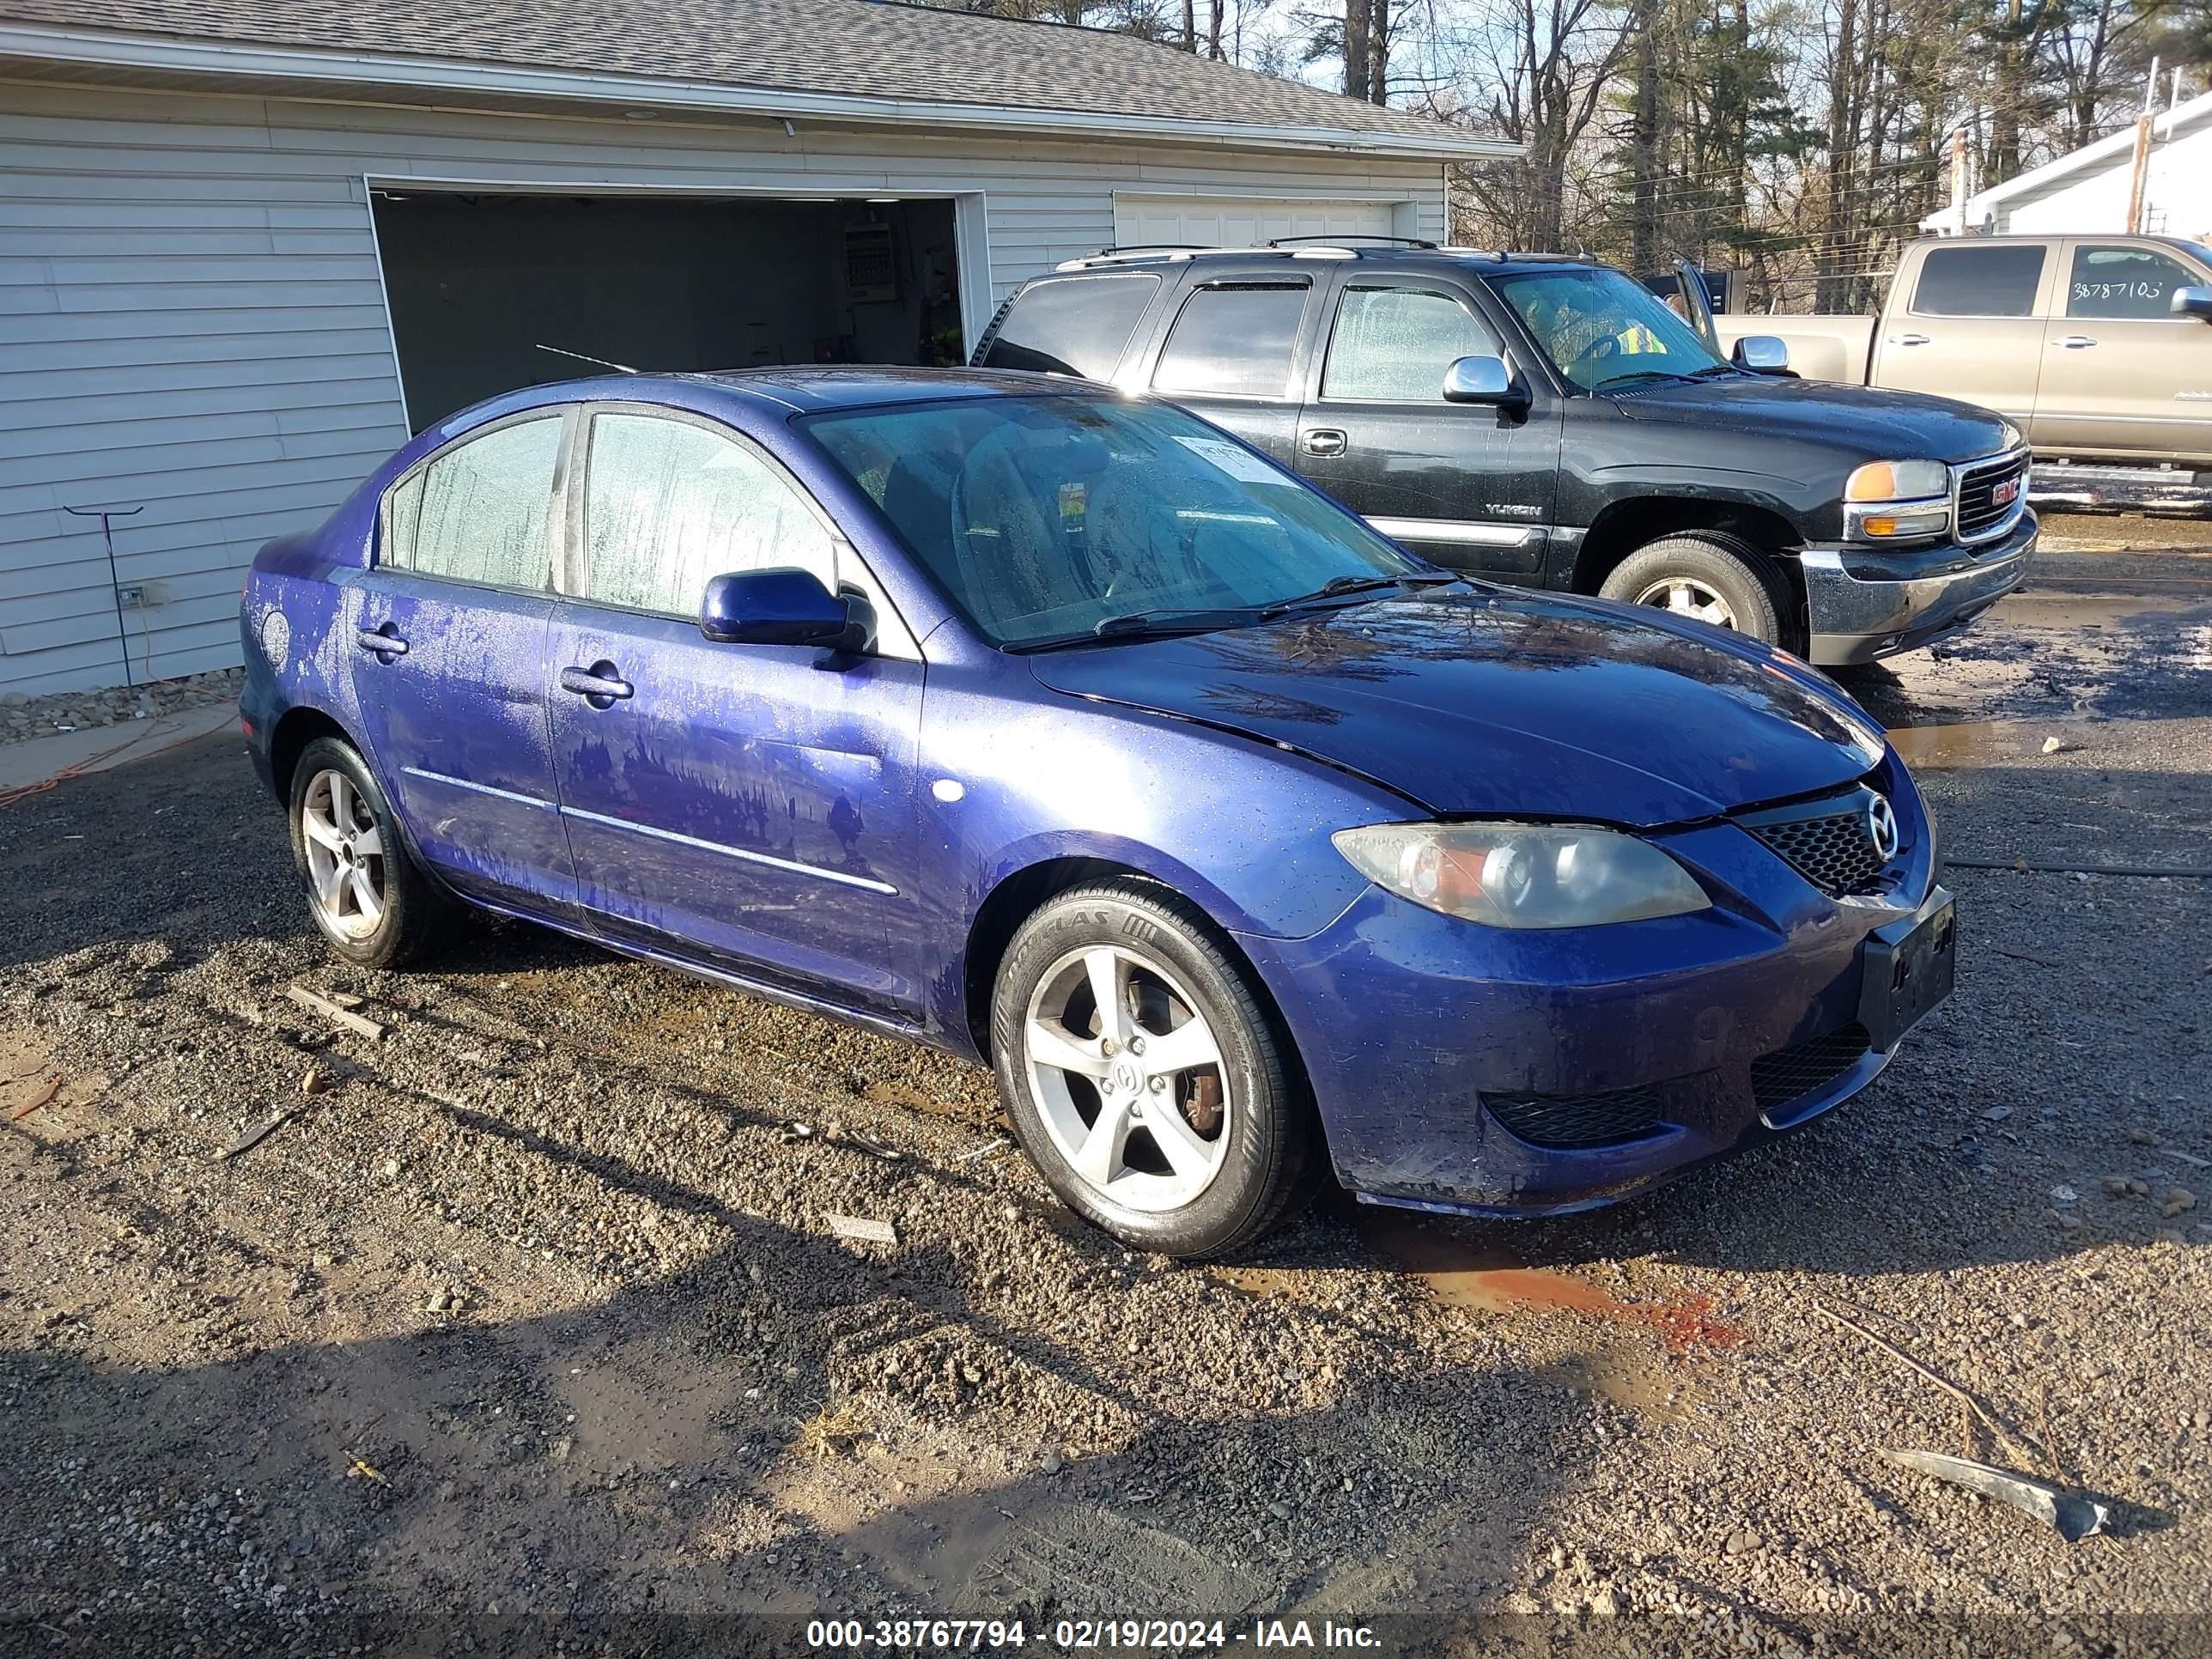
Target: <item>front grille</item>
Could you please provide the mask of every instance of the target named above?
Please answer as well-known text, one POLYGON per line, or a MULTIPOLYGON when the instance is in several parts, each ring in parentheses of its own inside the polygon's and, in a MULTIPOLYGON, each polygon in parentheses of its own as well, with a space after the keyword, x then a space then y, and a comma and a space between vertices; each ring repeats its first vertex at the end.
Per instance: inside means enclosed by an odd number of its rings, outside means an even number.
POLYGON ((1978 540, 1996 533, 2018 514, 2026 494, 2026 482, 2030 463, 2027 454, 2014 454, 1961 468, 1957 488, 1956 536, 1961 541, 1978 540), (2014 478, 2021 482, 2019 492, 2001 504, 1994 499, 1999 485, 2014 478))
POLYGON ((1836 1080, 1868 1053, 1870 1044, 1868 1031, 1854 1023, 1829 1034, 1774 1052, 1752 1063, 1751 1079, 1756 1108, 1764 1115, 1836 1080))
POLYGON ((1658 1127, 1659 1104, 1655 1091, 1647 1085, 1601 1093, 1569 1097, 1483 1093, 1482 1103, 1509 1131, 1524 1141, 1546 1147, 1583 1148, 1619 1144, 1643 1138, 1658 1127))
POLYGON ((1863 789, 1799 807, 1749 816, 1739 822, 1817 886, 1833 896, 1862 890, 1871 884, 1887 862, 1875 845, 1867 808, 1868 792, 1863 789))

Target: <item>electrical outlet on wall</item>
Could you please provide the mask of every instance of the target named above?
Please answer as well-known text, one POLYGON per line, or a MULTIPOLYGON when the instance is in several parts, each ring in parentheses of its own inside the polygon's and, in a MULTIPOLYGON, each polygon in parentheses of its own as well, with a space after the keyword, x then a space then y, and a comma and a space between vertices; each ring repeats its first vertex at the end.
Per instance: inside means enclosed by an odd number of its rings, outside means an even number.
POLYGON ((118 601, 123 609, 131 610, 152 608, 166 602, 166 592, 161 584, 155 581, 119 586, 117 589, 118 601))

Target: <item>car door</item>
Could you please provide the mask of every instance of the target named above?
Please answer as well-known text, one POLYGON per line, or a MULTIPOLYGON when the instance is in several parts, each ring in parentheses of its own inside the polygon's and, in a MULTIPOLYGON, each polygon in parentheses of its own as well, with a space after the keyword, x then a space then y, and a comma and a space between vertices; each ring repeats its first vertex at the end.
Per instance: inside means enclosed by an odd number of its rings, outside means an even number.
POLYGON ((2078 238, 2064 245, 2065 276, 2057 302, 2044 327, 2039 385, 2030 434, 2037 449, 2051 453, 2184 459, 2203 466, 2212 455, 2212 327, 2197 317, 2172 313, 2172 297, 2178 289, 2212 283, 2212 277, 2178 252, 2108 240, 2078 238))
POLYGON ((1449 364, 1465 356, 1509 356, 1506 348, 1467 291, 1441 277, 1364 276, 1355 268, 1337 286, 1309 398, 1297 420, 1295 462, 1298 471, 1385 532, 1440 565, 1503 575, 1525 576, 1542 570, 1558 464, 1559 419, 1557 400, 1538 389, 1529 409, 1511 410, 1447 403, 1441 392, 1449 364))
POLYGON ((1918 392, 1971 402, 2003 415, 2026 428, 2035 410, 2051 246, 2045 242, 1987 242, 1967 239, 1925 248, 1910 294, 1894 297, 1881 324, 1875 382, 1883 388, 1918 392))
POLYGON ((1213 266, 1179 299, 1152 364, 1148 382, 1153 391, 1241 437, 1286 467, 1294 465, 1293 443, 1310 307, 1315 303, 1315 283, 1310 271, 1285 272, 1279 260, 1247 269, 1213 266))
POLYGON ((544 674, 557 521, 557 485, 569 415, 556 408, 516 415, 472 432, 424 459, 386 492, 376 557, 351 594, 353 678, 371 764, 423 858, 457 889, 499 902, 526 899, 564 915, 574 898, 568 850, 558 813, 544 674))
POLYGON ((879 590, 811 498, 762 448, 726 427, 660 408, 605 404, 590 409, 580 444, 568 587, 552 617, 547 659, 556 777, 583 910, 593 927, 614 939, 719 966, 760 981, 896 1017, 920 1008, 923 989, 915 983, 917 812, 913 781, 923 680, 920 653, 879 590), (794 566, 866 592, 878 614, 879 641, 873 653, 709 641, 697 626, 706 582, 725 572, 794 566))

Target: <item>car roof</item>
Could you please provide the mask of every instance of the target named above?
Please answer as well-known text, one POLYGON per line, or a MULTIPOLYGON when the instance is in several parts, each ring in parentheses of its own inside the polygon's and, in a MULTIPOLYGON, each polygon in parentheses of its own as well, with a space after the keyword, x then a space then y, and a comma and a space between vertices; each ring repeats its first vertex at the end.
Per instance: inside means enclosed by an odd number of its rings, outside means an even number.
POLYGON ((1494 275, 1507 270, 1584 270, 1600 267, 1605 263, 1590 256, 1551 252, 1522 252, 1379 239, 1349 238, 1341 241, 1285 239, 1266 246, 1241 248, 1192 245, 1111 246, 1056 264, 1053 275, 1156 268, 1164 265, 1232 264, 1248 265, 1257 260, 1279 260, 1289 264, 1352 262, 1395 271, 1478 272, 1494 275))
POLYGON ((1002 370, 912 368, 892 365, 837 365, 810 367, 781 367, 660 377, 694 386, 703 384, 802 412, 925 401, 1059 393, 1097 395, 1110 390, 1086 381, 1002 370))

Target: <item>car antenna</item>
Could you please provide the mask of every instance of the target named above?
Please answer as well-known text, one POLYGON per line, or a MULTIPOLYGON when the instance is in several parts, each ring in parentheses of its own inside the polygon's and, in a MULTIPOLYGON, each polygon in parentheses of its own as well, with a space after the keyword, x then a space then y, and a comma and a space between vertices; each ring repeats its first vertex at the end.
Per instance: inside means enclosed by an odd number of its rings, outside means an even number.
POLYGON ((607 360, 540 343, 535 345, 535 349, 568 357, 617 371, 626 374, 633 374, 641 372, 632 367, 607 360))

